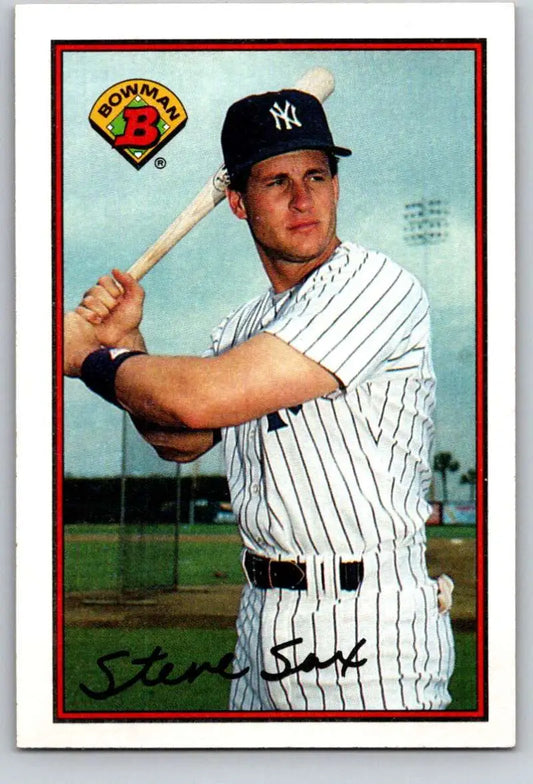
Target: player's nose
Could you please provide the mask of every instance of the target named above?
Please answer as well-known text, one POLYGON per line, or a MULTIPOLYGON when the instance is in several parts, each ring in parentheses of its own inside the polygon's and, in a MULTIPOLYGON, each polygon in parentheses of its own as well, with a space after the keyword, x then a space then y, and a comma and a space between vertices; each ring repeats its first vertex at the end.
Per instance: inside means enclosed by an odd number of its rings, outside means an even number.
POLYGON ((291 185, 291 193, 290 206, 294 209, 301 211, 308 209, 312 203, 311 193, 307 183, 294 180, 291 185))

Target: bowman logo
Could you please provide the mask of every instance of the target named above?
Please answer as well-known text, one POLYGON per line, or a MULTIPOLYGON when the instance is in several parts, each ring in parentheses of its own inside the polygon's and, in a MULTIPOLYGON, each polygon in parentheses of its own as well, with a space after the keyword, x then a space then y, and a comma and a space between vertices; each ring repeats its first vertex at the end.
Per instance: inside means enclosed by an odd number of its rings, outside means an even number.
POLYGON ((97 99, 90 112, 89 120, 93 128, 115 149, 133 165, 139 169, 148 161, 172 138, 183 128, 187 120, 187 114, 183 105, 176 95, 159 83, 144 79, 132 79, 115 84, 109 88, 97 99))

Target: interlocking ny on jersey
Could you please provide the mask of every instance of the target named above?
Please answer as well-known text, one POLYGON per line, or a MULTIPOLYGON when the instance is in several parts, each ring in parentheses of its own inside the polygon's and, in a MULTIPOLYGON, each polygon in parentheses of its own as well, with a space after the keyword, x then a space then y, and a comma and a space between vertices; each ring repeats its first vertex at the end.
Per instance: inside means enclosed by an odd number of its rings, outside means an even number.
POLYGON ((423 530, 431 509, 425 499, 431 478, 429 462, 435 383, 431 359, 428 299, 416 278, 380 253, 370 252, 354 244, 343 243, 328 261, 291 290, 275 295, 271 289, 231 314, 214 332, 211 353, 218 354, 264 331, 277 336, 333 373, 341 383, 334 393, 223 431, 224 450, 233 507, 239 519, 245 546, 256 553, 275 558, 292 558, 296 555, 334 553, 350 560, 360 559, 365 551, 412 537, 423 530))

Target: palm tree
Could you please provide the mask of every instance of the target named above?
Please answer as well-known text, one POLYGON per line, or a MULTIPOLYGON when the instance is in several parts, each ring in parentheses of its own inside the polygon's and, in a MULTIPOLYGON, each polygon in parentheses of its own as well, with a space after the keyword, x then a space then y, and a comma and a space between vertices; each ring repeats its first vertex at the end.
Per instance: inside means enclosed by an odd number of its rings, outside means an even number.
POLYGON ((474 468, 470 468, 466 473, 461 475, 460 480, 460 484, 469 484, 469 502, 473 503, 475 499, 476 481, 476 471, 474 468))
POLYGON ((460 466, 459 462, 455 460, 450 452, 440 452, 434 455, 433 469, 439 473, 442 481, 443 503, 447 503, 448 498, 447 483, 447 476, 448 472, 454 472, 458 470, 460 466))

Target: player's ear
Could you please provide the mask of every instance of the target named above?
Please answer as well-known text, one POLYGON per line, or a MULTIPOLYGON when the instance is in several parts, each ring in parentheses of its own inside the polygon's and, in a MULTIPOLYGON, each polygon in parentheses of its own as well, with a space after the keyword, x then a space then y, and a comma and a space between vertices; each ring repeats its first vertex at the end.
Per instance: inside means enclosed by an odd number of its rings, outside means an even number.
POLYGON ((339 199, 339 184, 338 175, 335 175, 332 179, 333 185, 335 202, 338 203, 339 199))
POLYGON ((235 216, 240 219, 247 219, 247 214, 242 194, 238 191, 230 189, 227 189, 226 193, 228 201, 230 208, 235 216))

